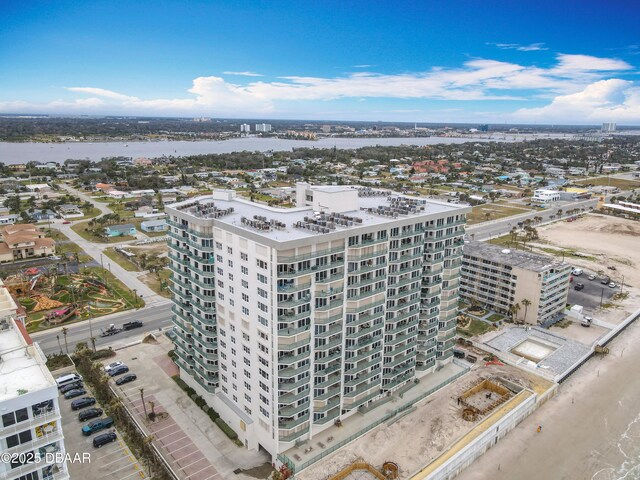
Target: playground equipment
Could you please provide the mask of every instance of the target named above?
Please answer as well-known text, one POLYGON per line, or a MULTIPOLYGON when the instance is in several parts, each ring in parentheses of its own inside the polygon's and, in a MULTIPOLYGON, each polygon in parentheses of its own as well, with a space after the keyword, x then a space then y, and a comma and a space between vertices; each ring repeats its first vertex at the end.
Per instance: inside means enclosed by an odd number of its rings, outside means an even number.
POLYGON ((72 317, 77 314, 77 304, 72 304, 62 309, 51 312, 46 314, 45 318, 50 324, 55 325, 62 323, 66 321, 72 317))

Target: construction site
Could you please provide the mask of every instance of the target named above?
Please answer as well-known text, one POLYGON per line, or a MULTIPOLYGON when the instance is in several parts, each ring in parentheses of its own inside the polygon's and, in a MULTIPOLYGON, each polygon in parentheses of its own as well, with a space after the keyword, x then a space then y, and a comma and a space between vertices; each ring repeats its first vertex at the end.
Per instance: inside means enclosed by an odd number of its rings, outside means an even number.
MULTIPOLYGON (((477 458, 500 438, 554 394, 556 386, 553 382, 515 367, 503 364, 496 358, 476 348, 473 353, 483 360, 465 366, 468 370, 459 378, 363 435, 296 474, 296 479, 307 480, 431 479, 451 478, 477 458)), ((378 407, 385 411, 391 411, 404 400, 400 396, 378 407)), ((366 423, 368 414, 358 413, 352 421, 366 423)), ((299 448, 309 449, 315 442, 311 441, 299 448)))

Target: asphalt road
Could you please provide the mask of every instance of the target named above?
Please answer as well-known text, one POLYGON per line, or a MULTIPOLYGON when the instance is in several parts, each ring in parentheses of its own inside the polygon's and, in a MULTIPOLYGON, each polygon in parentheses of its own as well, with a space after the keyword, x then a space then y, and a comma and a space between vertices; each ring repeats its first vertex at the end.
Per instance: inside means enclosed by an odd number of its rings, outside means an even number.
MULTIPOLYGON (((572 202, 558 202, 551 207, 546 209, 536 209, 528 213, 497 220, 485 222, 467 227, 466 232, 468 236, 473 234, 475 240, 484 240, 507 234, 518 222, 522 222, 528 218, 533 218, 537 216, 542 217, 542 223, 551 221, 550 217, 555 216, 557 211, 561 208, 564 212, 576 208, 588 208, 597 204, 598 199, 589 199, 587 200, 572 202)), ((563 213, 563 217, 567 216, 563 213)))
MULTIPOLYGON (((70 353, 74 350, 77 343, 84 341, 90 345, 91 333, 96 337, 96 347, 103 347, 116 344, 125 344, 148 333, 169 327, 171 323, 171 302, 159 305, 151 306, 136 310, 131 310, 102 317, 90 321, 85 321, 68 325, 67 342, 70 353), (101 330, 113 323, 118 326, 133 320, 141 320, 144 325, 140 328, 121 332, 115 335, 103 338, 99 336, 101 330)), ((64 338, 61 327, 32 334, 33 341, 37 341, 45 354, 60 353, 60 345, 65 350, 64 338), (57 336, 61 337, 59 346, 57 336)))

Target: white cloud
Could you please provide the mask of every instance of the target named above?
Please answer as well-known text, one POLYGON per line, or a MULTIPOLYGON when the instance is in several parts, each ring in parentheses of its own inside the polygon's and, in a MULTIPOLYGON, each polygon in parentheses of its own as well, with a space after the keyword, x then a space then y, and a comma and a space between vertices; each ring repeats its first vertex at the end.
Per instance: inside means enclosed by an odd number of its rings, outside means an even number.
POLYGON ((526 52, 531 51, 539 51, 548 50, 544 43, 533 43, 526 45, 511 43, 486 43, 489 45, 493 45, 500 49, 507 50, 514 50, 526 52))
POLYGON ((380 98, 440 100, 453 101, 520 101, 549 99, 552 103, 541 109, 520 109, 518 115, 540 118, 546 112, 550 115, 560 115, 564 111, 569 119, 584 105, 588 98, 598 97, 597 108, 618 109, 625 118, 635 115, 633 99, 638 97, 633 82, 611 78, 620 73, 628 73, 634 68, 629 64, 616 58, 603 58, 584 55, 558 54, 554 65, 546 68, 488 59, 473 59, 456 68, 433 68, 424 72, 393 74, 360 72, 331 77, 285 76, 273 81, 253 79, 238 84, 217 76, 204 76, 194 79, 191 87, 181 97, 146 99, 98 87, 68 87, 69 92, 89 96, 71 101, 58 101, 41 104, 31 104, 23 102, 0 102, 0 112, 46 112, 85 111, 95 113, 119 113, 123 114, 237 116, 276 114, 290 111, 297 102, 329 101, 344 99, 362 100, 380 98), (603 94, 602 82, 618 91, 617 96, 603 94), (602 102, 605 97, 610 99, 607 105, 602 102))
POLYGON ((633 82, 619 79, 600 80, 589 85, 580 92, 558 96, 548 105, 543 107, 517 110, 512 117, 519 120, 556 121, 565 121, 571 119, 580 123, 596 123, 604 121, 635 122, 640 122, 640 87, 635 86, 633 82))
POLYGON ((238 76, 257 77, 261 77, 265 75, 263 75, 255 72, 247 71, 224 71, 223 74, 228 75, 238 76))
POLYGON ((352 68, 371 68, 375 66, 376 65, 364 64, 360 64, 358 65, 353 65, 352 68))

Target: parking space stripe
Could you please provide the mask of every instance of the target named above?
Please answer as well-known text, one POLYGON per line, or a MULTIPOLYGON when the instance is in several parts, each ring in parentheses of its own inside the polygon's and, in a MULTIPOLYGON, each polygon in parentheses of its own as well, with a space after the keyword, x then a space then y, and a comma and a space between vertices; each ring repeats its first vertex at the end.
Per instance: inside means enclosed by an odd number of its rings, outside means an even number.
POLYGON ((202 479, 204 480, 208 480, 215 479, 217 476, 219 479, 219 475, 217 471, 216 472, 216 473, 211 476, 206 478, 207 479, 202 479))
MULTIPOLYGON (((209 464, 203 468, 202 469, 195 472, 189 475, 189 478, 209 468, 213 468, 211 464, 209 464)), ((217 475, 217 470, 216 472, 214 468, 214 470, 216 473, 217 475)))
POLYGON ((188 444, 184 446, 170 452, 171 456, 173 456, 175 460, 175 454, 175 453, 185 448, 193 446, 193 444, 188 444))
POLYGON ((179 439, 178 439, 166 444, 163 443, 163 446, 166 448, 170 445, 186 438, 188 438, 188 435, 184 434, 184 432, 181 432, 185 435, 179 439))
POLYGON ((162 440, 170 437, 173 436, 181 434, 185 434, 184 433, 182 430, 179 429, 177 430, 167 432, 166 431, 164 435, 158 436, 156 434, 156 439, 162 441, 162 440))
MULTIPOLYGON (((197 450, 183 457, 182 456, 179 460, 175 460, 178 462, 183 460, 194 454, 198 454, 202 455, 202 452, 199 450, 197 450)), ((203 459, 198 459, 198 460, 189 464, 185 466, 180 468, 180 470, 183 470, 188 467, 198 462, 203 459)))
POLYGON ((153 433, 157 435, 160 432, 167 429, 178 425, 174 422, 170 425, 168 425, 160 429, 154 430, 153 429, 153 433))
POLYGON ((196 472, 187 474, 187 478, 188 478, 208 468, 211 468, 211 466, 205 457, 203 457, 203 458, 199 460, 194 462, 186 467, 185 468, 191 467, 203 461, 203 460, 207 462, 205 467, 200 469, 201 470, 196 470, 196 472))
POLYGON ((142 471, 138 469, 136 469, 136 471, 131 474, 121 478, 118 480, 124 480, 133 476, 137 475, 141 475, 143 479, 145 477, 142 471))

